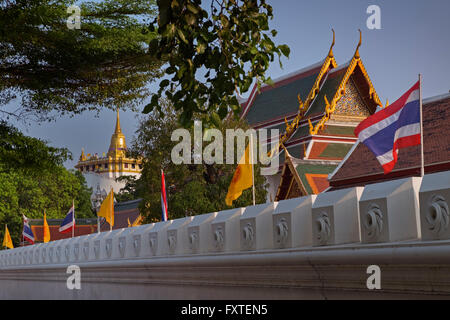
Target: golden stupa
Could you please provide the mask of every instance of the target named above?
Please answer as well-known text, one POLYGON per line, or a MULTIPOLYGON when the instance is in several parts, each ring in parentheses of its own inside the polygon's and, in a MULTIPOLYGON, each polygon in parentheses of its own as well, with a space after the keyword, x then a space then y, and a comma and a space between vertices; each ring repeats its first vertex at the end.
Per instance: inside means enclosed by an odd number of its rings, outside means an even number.
POLYGON ((122 132, 120 124, 119 110, 117 110, 117 115, 115 129, 111 137, 110 145, 107 154, 103 153, 102 157, 99 157, 97 153, 92 155, 89 153, 86 155, 83 148, 78 162, 75 166, 76 169, 83 173, 95 173, 108 176, 110 178, 116 178, 122 175, 136 174, 140 174, 142 167, 142 161, 139 159, 129 158, 126 153, 127 149, 125 136, 122 132))

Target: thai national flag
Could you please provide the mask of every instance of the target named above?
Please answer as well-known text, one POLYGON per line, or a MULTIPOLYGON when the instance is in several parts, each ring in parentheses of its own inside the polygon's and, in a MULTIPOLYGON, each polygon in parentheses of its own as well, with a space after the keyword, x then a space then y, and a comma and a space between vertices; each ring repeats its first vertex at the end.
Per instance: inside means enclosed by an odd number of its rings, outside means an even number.
POLYGON ((25 216, 23 214, 23 233, 22 233, 24 240, 28 241, 30 244, 34 244, 34 235, 29 225, 29 219, 25 216))
POLYGON ((66 233, 70 232, 75 228, 74 209, 74 203, 71 208, 69 210, 60 227, 59 230, 60 233, 66 233))
POLYGON ((161 196, 162 214, 162 221, 166 221, 168 220, 167 203, 166 192, 165 183, 165 179, 164 174, 162 169, 161 171, 161 196))
POLYGON ((398 157, 398 149, 421 144, 421 122, 420 99, 420 83, 419 81, 396 101, 384 109, 377 112, 360 123, 356 128, 354 132, 357 137, 372 151, 383 168, 385 174, 389 173, 394 167, 398 157))

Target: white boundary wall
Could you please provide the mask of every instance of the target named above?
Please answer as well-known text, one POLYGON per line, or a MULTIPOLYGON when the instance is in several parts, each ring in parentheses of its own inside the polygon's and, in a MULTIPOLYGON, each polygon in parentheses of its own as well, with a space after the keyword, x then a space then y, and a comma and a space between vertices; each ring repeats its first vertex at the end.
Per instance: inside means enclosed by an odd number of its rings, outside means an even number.
POLYGON ((423 178, 409 178, 284 201, 230 210, 79 237, 8 250, 0 250, 0 299, 295 299, 398 298, 450 298, 450 228, 449 224, 450 182, 450 171, 427 175, 423 178), (366 285, 368 277, 367 268, 372 265, 380 266, 381 289, 369 290, 366 285), (67 280, 72 275, 65 272, 70 265, 80 266, 81 290, 67 288, 67 280))

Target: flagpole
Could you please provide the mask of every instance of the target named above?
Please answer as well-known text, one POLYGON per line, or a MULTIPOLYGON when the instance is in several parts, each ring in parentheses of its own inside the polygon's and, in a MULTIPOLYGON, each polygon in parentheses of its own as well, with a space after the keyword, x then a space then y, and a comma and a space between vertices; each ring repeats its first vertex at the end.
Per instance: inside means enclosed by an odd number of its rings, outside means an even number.
POLYGON ((250 137, 250 148, 251 156, 252 174, 252 189, 253 201, 253 205, 255 205, 255 191, 254 174, 254 164, 253 147, 253 134, 251 134, 250 137))
POLYGON ((24 237, 23 233, 24 223, 24 217, 22 213, 23 226, 22 224, 22 243, 21 245, 23 248, 24 244, 24 237))
MULTIPOLYGON (((166 219, 166 215, 168 220, 168 216, 167 209, 165 204, 167 201, 167 195, 165 189, 165 178, 162 167, 161 170, 161 204, 162 210, 161 221, 167 221, 166 219), (164 198, 166 199, 166 202, 164 202, 164 198), (163 196, 164 194, 164 197, 163 196)), ((186 212, 185 215, 186 217, 186 212)))
POLYGON ((110 231, 112 231, 112 218, 114 206, 114 198, 113 189, 111 186, 111 190, 110 190, 112 198, 112 207, 110 211, 110 231))
POLYGON ((74 198, 73 200, 73 206, 72 204, 73 212, 73 221, 72 234, 72 238, 74 237, 75 223, 75 215, 74 202, 74 198))
POLYGON ((423 119, 422 100, 422 76, 423 75, 419 74, 419 94, 420 114, 420 134, 421 134, 420 138, 421 144, 420 142, 421 150, 421 175, 419 176, 423 177, 424 175, 424 149, 423 144, 424 146, 423 139, 423 119))

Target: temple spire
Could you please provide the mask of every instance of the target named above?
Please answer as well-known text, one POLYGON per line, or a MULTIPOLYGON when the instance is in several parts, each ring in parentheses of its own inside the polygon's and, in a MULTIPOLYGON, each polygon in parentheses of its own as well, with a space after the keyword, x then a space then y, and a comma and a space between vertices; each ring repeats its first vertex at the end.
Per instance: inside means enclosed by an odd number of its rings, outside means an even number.
POLYGON ((84 161, 86 160, 86 156, 84 152, 84 148, 81 149, 81 154, 79 159, 80 161, 84 161))
POLYGON ((121 130, 120 123, 119 110, 117 107, 116 113, 117 111, 115 130, 111 138, 111 142, 108 151, 107 155, 108 157, 119 158, 125 157, 125 152, 127 148, 126 146, 125 137, 121 130))
POLYGON ((117 112, 116 121, 115 131, 116 135, 118 133, 122 133, 121 130, 120 123, 119 108, 117 108, 116 111, 117 112))

